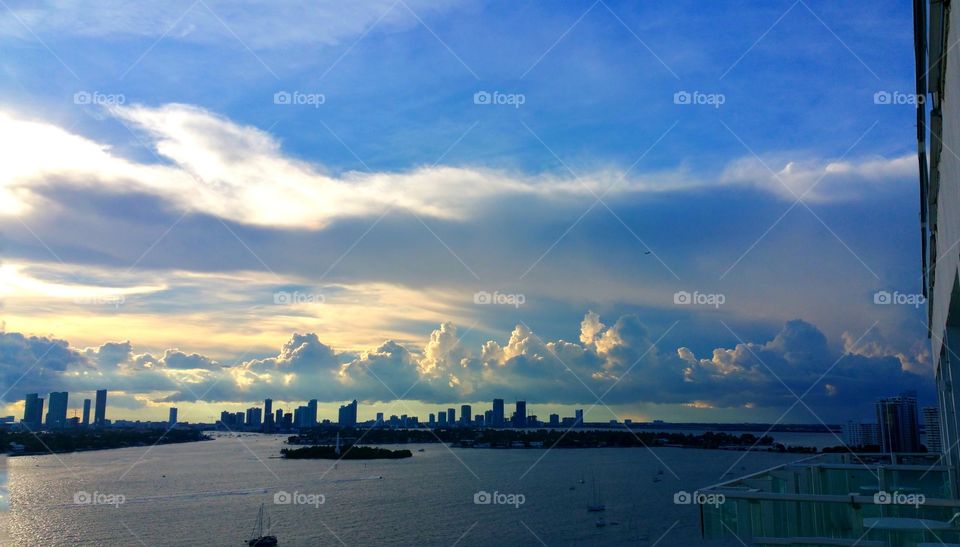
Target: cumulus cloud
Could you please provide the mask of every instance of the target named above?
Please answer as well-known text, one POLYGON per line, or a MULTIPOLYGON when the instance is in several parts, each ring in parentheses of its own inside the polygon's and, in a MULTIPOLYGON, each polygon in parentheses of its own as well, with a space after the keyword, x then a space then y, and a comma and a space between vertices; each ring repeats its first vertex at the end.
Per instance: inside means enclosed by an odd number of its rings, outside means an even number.
POLYGON ((203 401, 214 403, 257 401, 267 396, 290 401, 298 399, 388 401, 399 398, 434 403, 464 400, 487 400, 496 397, 525 399, 532 403, 576 403, 592 405, 599 396, 608 404, 655 403, 688 405, 697 408, 786 408, 802 393, 810 407, 839 412, 865 405, 895 389, 930 389, 931 376, 912 371, 896 356, 875 349, 874 343, 853 347, 845 340, 844 353, 833 353, 824 334, 813 325, 801 320, 788 321, 771 340, 715 348, 709 356, 699 357, 689 348, 656 348, 649 328, 637 316, 624 315, 607 327, 592 311, 581 322, 580 341, 543 340, 526 325, 518 324, 504 343, 489 339, 474 353, 459 342, 455 325, 442 323, 422 348, 412 348, 391 340, 361 353, 337 352, 313 333, 293 334, 275 356, 226 366, 201 355, 168 349, 161 358, 135 353, 129 342, 108 342, 96 348, 74 350, 64 341, 8 333, 0 336, 3 376, 10 384, 35 360, 39 366, 18 383, 16 392, 105 388, 131 394, 145 394, 156 402, 203 401))

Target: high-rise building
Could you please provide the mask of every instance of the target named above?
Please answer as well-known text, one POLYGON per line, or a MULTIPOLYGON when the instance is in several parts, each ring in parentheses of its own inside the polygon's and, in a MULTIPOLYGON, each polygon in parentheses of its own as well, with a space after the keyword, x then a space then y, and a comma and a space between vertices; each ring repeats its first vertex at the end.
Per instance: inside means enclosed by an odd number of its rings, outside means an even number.
POLYGON ((375 425, 379 426, 383 425, 384 419, 384 413, 382 412, 377 412, 376 415, 375 425))
POLYGON ((920 230, 923 238, 921 249, 923 292, 927 306, 927 333, 931 343, 939 405, 941 440, 945 461, 937 462, 950 466, 954 492, 960 491, 960 396, 954 393, 954 386, 960 386, 960 312, 960 297, 957 290, 957 268, 960 263, 960 250, 952 245, 960 225, 960 196, 957 192, 959 159, 953 155, 960 143, 955 127, 957 116, 957 86, 960 81, 956 49, 960 12, 955 3, 945 3, 935 0, 914 1, 915 46, 918 99, 925 99, 916 103, 917 139, 920 181, 920 230))
POLYGON ((267 397, 264 401, 263 418, 263 429, 265 432, 269 432, 273 430, 274 416, 272 406, 272 399, 267 397))
POLYGON ((504 401, 503 399, 493 399, 492 415, 493 425, 495 427, 503 427, 505 424, 504 401))
POLYGON ((521 428, 526 426, 527 421, 526 406, 526 401, 517 400, 515 404, 515 412, 513 418, 513 427, 521 428))
POLYGON ((44 403, 44 399, 39 397, 37 393, 26 394, 25 402, 24 415, 21 423, 30 430, 36 430, 40 428, 42 424, 43 409, 44 403))
POLYGON ((456 410, 453 408, 448 408, 447 411, 447 418, 448 424, 452 426, 456 425, 456 410))
POLYGON ((447 415, 446 411, 442 410, 440 410, 437 415, 438 420, 438 424, 439 426, 443 426, 447 425, 447 415))
POLYGON ((559 427, 560 425, 560 416, 554 413, 549 415, 549 423, 550 427, 559 427))
POLYGON ((924 427, 925 445, 929 452, 938 453, 943 453, 943 447, 939 409, 936 407, 925 407, 921 409, 924 427))
POLYGON ((583 409, 576 409, 575 412, 575 423, 578 427, 579 426, 583 425, 584 421, 584 413, 583 409))
POLYGON ((172 407, 169 409, 168 424, 171 427, 177 424, 178 416, 178 407, 172 407))
POLYGON ((245 413, 243 412, 237 412, 236 411, 235 416, 234 424, 239 427, 243 427, 245 424, 245 413))
POLYGON ((304 427, 307 420, 306 417, 309 411, 309 408, 305 406, 299 406, 294 410, 293 417, 293 424, 297 427, 304 427))
POLYGON ((881 399, 876 403, 877 422, 879 427, 881 445, 883 452, 918 452, 920 448, 920 441, 918 429, 917 401, 915 392, 905 392, 898 396, 881 399))
POLYGON ((846 446, 852 447, 880 446, 878 430, 878 425, 875 423, 863 423, 853 420, 848 420, 842 427, 843 442, 846 446))
POLYGON ((259 429, 261 425, 262 417, 262 410, 257 407, 252 407, 247 409, 245 422, 247 429, 259 429))
POLYGON ((309 427, 313 427, 317 425, 318 421, 318 404, 316 399, 312 399, 307 403, 308 412, 306 418, 306 425, 309 427))
POLYGON ((46 426, 50 429, 60 429, 66 427, 67 423, 68 397, 68 392, 51 392, 49 395, 49 401, 48 410, 46 418, 46 426))
POLYGON ((358 408, 358 404, 357 400, 353 400, 352 402, 346 405, 342 405, 339 410, 338 419, 338 424, 342 427, 355 427, 357 424, 358 408))
POLYGON ((494 423, 493 420, 493 410, 488 410, 484 412, 483 419, 483 425, 486 427, 492 427, 494 423))
POLYGON ((472 413, 471 405, 465 404, 461 406, 461 411, 460 424, 464 426, 469 426, 472 413))
POLYGON ((282 409, 278 408, 275 413, 274 419, 274 423, 278 426, 282 424, 284 414, 282 409))
POLYGON ((107 390, 96 390, 95 403, 94 426, 101 427, 107 424, 106 423, 107 390))
POLYGON ((82 422, 81 422, 83 426, 89 426, 90 422, 91 400, 88 398, 83 400, 82 422))

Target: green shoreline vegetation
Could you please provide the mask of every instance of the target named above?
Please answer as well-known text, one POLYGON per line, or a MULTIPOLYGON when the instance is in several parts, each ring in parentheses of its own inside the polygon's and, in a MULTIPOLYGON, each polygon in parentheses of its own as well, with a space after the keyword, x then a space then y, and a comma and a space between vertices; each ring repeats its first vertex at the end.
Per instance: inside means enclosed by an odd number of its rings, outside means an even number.
POLYGON ((199 430, 189 429, 147 429, 143 430, 115 429, 89 429, 91 430, 23 432, 0 431, 0 452, 13 456, 24 455, 37 455, 144 446, 151 446, 159 444, 172 444, 210 440, 211 438, 199 430))
POLYGON ((722 432, 710 432, 695 434, 670 431, 647 431, 592 429, 401 429, 378 428, 370 430, 356 429, 317 428, 288 438, 288 443, 295 445, 333 445, 338 431, 345 444, 361 441, 370 445, 385 444, 443 443, 462 448, 486 448, 499 449, 544 448, 672 447, 710 449, 747 450, 799 453, 818 453, 816 447, 788 446, 776 442, 768 435, 758 436, 750 433, 734 434, 722 432))
POLYGON ((377 447, 361 446, 343 446, 338 454, 334 445, 316 445, 293 449, 282 448, 281 453, 284 459, 319 459, 352 460, 385 459, 399 459, 412 457, 412 452, 406 449, 392 450, 377 447))

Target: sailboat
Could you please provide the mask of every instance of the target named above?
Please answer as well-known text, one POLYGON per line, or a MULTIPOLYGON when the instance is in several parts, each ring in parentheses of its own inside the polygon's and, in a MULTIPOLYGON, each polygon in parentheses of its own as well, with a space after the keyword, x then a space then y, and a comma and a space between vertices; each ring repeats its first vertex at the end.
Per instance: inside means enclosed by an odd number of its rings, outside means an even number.
POLYGON ((605 511, 605 504, 602 503, 600 497, 599 488, 594 478, 594 499, 592 503, 587 506, 588 512, 600 512, 605 511))
MULTIPOLYGON (((253 537, 247 541, 248 547, 274 547, 278 545, 278 542, 276 536, 270 535, 264 535, 264 504, 261 504, 258 516, 252 535, 253 537)), ((270 526, 269 517, 268 515, 266 526, 268 533, 270 526)))

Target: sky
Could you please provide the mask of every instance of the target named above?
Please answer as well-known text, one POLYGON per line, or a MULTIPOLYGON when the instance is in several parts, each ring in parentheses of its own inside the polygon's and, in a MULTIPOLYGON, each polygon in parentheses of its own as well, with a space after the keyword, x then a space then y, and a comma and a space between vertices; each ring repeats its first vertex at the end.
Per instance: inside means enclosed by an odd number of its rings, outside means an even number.
POLYGON ((75 409, 98 388, 111 390, 109 418, 162 419, 173 404, 184 421, 207 421, 270 396, 286 409, 316 398, 323 417, 335 418, 337 405, 358 398, 362 420, 376 413, 421 415, 465 402, 482 412, 494 397, 526 400, 531 413, 568 415, 584 407, 588 419, 831 423, 871 417, 874 399, 915 388, 924 404, 935 403, 920 272, 912 20, 909 2, 877 2, 869 9, 812 0, 755 3, 511 2, 216 2, 24 2, 7 0, 0 11, 0 406, 19 417, 25 393, 68 390, 75 409))

